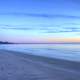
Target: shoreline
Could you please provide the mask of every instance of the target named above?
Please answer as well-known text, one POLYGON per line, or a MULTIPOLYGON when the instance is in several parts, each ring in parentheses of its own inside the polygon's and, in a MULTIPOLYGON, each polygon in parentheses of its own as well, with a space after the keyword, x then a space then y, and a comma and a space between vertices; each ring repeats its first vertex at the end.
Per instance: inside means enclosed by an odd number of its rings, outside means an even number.
MULTIPOLYGON (((76 69, 78 69, 78 67, 80 66, 80 62, 79 61, 72 61, 73 60, 59 59, 59 58, 52 58, 52 57, 47 57, 47 56, 39 56, 39 55, 30 54, 28 53, 28 54, 26 52, 11 51, 11 50, 2 50, 2 51, 8 52, 20 57, 23 57, 26 58, 29 57, 30 59, 33 59, 33 60, 39 60, 39 61, 42 61, 50 64, 57 64, 57 65, 68 65, 68 67, 72 68, 72 64, 75 64, 78 65, 76 66, 77 68, 76 69), (77 66, 78 66, 78 67, 77 66)), ((67 67, 67 66, 63 66, 63 67, 67 67)), ((76 68, 73 66, 74 68, 76 68)))
POLYGON ((80 80, 80 62, 66 61, 67 60, 54 59, 40 56, 30 55, 25 53, 13 51, 5 50, 0 50, 0 74, 1 72, 0 77, 0 79, 3 80, 7 80, 5 79, 10 80, 54 80, 52 79, 57 80, 80 80))

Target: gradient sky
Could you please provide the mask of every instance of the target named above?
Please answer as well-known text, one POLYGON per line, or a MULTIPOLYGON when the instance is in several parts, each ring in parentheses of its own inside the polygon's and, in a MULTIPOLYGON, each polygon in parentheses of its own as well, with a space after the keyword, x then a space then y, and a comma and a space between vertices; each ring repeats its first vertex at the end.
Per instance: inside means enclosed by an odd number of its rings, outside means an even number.
POLYGON ((80 0, 0 0, 0 41, 18 42, 24 43, 27 42, 34 42, 32 43, 39 42, 71 42, 80 42, 80 0))

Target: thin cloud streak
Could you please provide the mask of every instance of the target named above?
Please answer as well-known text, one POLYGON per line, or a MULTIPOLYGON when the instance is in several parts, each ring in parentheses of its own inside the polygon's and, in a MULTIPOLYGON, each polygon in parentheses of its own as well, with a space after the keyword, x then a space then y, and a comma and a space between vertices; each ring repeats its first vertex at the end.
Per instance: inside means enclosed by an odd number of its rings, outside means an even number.
POLYGON ((0 15, 6 15, 11 16, 9 15, 14 16, 23 16, 36 17, 49 18, 67 18, 76 19, 80 19, 80 16, 75 16, 62 14, 44 14, 32 13, 0 13, 0 15))
POLYGON ((28 30, 26 31, 30 30, 34 30, 32 31, 38 30, 39 31, 43 31, 43 33, 56 33, 69 32, 80 32, 80 28, 78 27, 64 27, 64 25, 61 26, 60 24, 61 27, 60 27, 56 25, 55 26, 57 27, 51 26, 52 27, 48 26, 46 28, 46 25, 41 25, 43 26, 39 25, 8 25, 4 24, 3 26, 1 23, 0 28, 1 29, 5 29, 5 30, 9 29, 18 30, 28 30), (33 26, 34 26, 34 27, 33 28, 33 26))

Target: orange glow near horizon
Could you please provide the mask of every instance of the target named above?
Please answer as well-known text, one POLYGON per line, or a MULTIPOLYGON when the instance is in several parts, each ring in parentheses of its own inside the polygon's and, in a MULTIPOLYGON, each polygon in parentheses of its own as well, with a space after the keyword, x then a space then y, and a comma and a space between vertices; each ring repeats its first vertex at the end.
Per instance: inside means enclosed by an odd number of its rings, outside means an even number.
POLYGON ((38 37, 34 36, 35 37, 22 37, 24 38, 20 37, 10 37, 12 38, 6 37, 5 42, 7 38, 7 42, 21 43, 61 43, 59 42, 64 43, 70 43, 68 42, 72 43, 71 42, 73 43, 80 42, 80 37, 51 37, 53 36, 49 37, 50 36, 46 37, 48 36, 42 37, 43 36, 38 37))
POLYGON ((51 43, 53 42, 57 43, 55 42, 71 42, 75 43, 76 42, 80 42, 80 37, 73 37, 69 38, 49 38, 47 39, 49 43, 50 41, 51 43))

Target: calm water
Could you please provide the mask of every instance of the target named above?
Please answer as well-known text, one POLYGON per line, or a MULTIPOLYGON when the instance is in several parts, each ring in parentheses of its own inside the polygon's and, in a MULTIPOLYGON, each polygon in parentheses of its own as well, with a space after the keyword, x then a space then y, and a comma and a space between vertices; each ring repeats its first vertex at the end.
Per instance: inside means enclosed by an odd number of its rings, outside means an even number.
POLYGON ((25 52, 25 54, 29 54, 43 56, 54 58, 67 59, 67 60, 80 61, 80 44, 9 44, 7 45, 0 45, 0 49, 10 50, 15 51, 21 52, 25 52))

